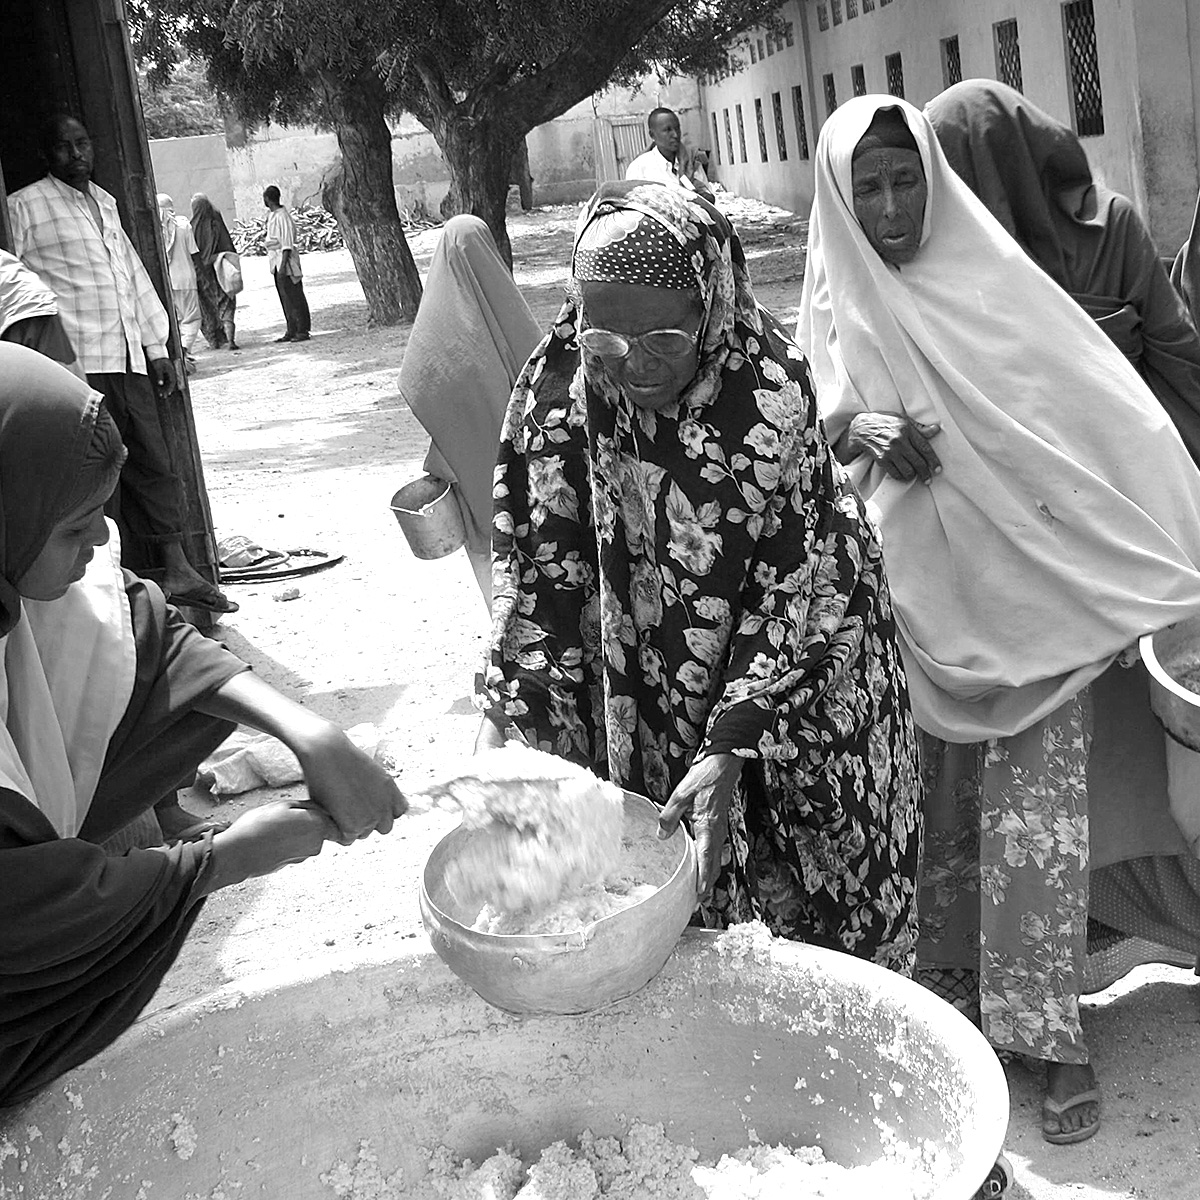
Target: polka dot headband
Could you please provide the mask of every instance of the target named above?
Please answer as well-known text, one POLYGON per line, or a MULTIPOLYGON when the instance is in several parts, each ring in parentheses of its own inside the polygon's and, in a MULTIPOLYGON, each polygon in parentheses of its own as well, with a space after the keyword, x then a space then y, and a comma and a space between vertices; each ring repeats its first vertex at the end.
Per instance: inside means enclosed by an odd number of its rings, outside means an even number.
POLYGON ((700 290, 698 279, 686 249, 664 225, 646 214, 632 210, 600 212, 582 231, 576 244, 573 272, 579 282, 614 282, 696 292, 700 290))

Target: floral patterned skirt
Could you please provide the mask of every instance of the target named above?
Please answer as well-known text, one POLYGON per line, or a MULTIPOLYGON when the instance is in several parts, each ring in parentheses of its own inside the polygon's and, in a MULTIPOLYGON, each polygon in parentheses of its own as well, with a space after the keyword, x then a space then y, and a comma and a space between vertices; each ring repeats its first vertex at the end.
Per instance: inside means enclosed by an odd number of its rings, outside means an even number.
POLYGON ((1088 866, 1087 760, 1090 738, 1084 697, 1076 697, 1034 726, 1013 737, 968 745, 948 744, 923 734, 922 753, 926 787, 926 848, 920 901, 921 931, 917 957, 922 968, 977 969, 982 1031, 996 1048, 1068 1064, 1088 1061, 1077 1007, 1087 954, 1088 866))

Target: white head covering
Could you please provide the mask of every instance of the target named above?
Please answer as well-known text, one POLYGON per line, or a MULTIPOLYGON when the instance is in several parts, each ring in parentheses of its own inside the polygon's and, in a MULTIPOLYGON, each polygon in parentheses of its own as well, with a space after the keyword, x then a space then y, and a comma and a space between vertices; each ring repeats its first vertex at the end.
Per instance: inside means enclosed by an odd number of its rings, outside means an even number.
POLYGON ((888 570, 916 719, 925 730, 956 742, 1010 734, 1032 725, 1093 679, 1137 637, 1200 611, 1200 478, 1169 419, 1135 371, 1086 314, 1032 262, 950 168, 930 124, 917 109, 889 95, 849 100, 823 126, 816 153, 816 189, 797 339, 808 355, 828 433, 836 440, 859 412, 889 412, 942 426, 932 443, 944 469, 929 485, 892 479, 865 455, 851 466, 856 482, 880 515, 888 570), (887 265, 871 247, 853 211, 853 150, 880 108, 899 108, 919 147, 929 189, 921 248, 912 264, 887 265))
POLYGON ((17 258, 0 248, 0 335, 17 322, 35 317, 55 315, 58 311, 55 293, 42 282, 38 276, 17 258))
POLYGON ((41 810, 62 837, 75 837, 89 810, 113 733, 124 713, 132 693, 136 664, 134 633, 119 559, 121 546, 115 527, 110 521, 110 542, 97 549, 84 577, 55 601, 22 600, 22 619, 1 642, 4 669, 0 676, 0 785, 18 792, 41 810))

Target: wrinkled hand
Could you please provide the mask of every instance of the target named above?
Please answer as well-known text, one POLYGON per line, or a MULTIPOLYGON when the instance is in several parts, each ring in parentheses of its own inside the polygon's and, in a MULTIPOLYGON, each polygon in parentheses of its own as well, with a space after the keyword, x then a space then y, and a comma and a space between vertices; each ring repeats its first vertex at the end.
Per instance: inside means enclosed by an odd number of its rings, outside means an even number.
POLYGON ((148 368, 151 379, 157 391, 168 394, 176 388, 176 377, 173 363, 167 358, 157 358, 148 361, 148 368))
POLYGON ((317 735, 292 746, 302 768, 311 801, 331 817, 338 830, 337 840, 345 846, 376 831, 382 834, 390 832, 395 819, 407 811, 408 803, 391 778, 381 767, 353 744, 340 729, 328 723, 317 735))
POLYGON ((690 812, 699 865, 697 895, 702 899, 710 895, 720 869, 722 853, 728 830, 728 817, 735 787, 743 765, 743 759, 731 754, 715 754, 695 761, 660 813, 658 835, 661 839, 670 837, 678 827, 681 817, 690 812))
POLYGON ((860 413, 853 418, 849 431, 849 446, 854 453, 865 453, 883 465, 888 474, 897 479, 907 481, 917 478, 926 483, 941 470, 940 459, 928 441, 940 433, 941 425, 916 422, 903 415, 886 413, 860 413))
POLYGON ((287 865, 300 862, 320 853, 324 841, 338 839, 339 829, 320 808, 309 803, 273 802, 253 809, 236 819, 229 828, 213 837, 212 862, 205 890, 209 893, 246 879, 269 874, 287 865))

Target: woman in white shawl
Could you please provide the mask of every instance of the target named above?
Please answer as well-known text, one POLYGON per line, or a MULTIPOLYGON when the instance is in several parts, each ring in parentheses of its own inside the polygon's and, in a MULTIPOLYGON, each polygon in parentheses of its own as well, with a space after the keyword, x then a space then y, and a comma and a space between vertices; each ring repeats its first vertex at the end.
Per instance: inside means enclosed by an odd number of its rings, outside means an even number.
POLYGON ((950 168, 926 118, 901 100, 880 96, 852 99, 822 129, 798 340, 809 356, 827 431, 879 519, 915 716, 923 732, 928 812, 920 959, 946 982, 966 983, 993 1045, 1048 1062, 1042 1136, 1053 1142, 1081 1141, 1099 1128, 1099 1099, 1076 1003, 1088 979, 1088 919, 1102 899, 1113 942, 1141 930, 1185 962, 1200 940, 1199 874, 1167 812, 1162 750, 1153 779, 1095 768, 1119 760, 1122 737, 1164 742, 1148 711, 1143 673, 1113 664, 1142 635, 1200 611, 1200 478, 1169 419, 1135 371, 1090 319, 1031 261, 950 168))
POLYGON ((486 603, 491 604, 491 560, 492 481, 499 447, 501 425, 516 378, 543 335, 499 254, 486 224, 476 216, 462 215, 449 219, 433 256, 418 314, 405 352, 399 379, 400 394, 432 439, 424 470, 454 484, 467 532, 467 553, 486 603))

